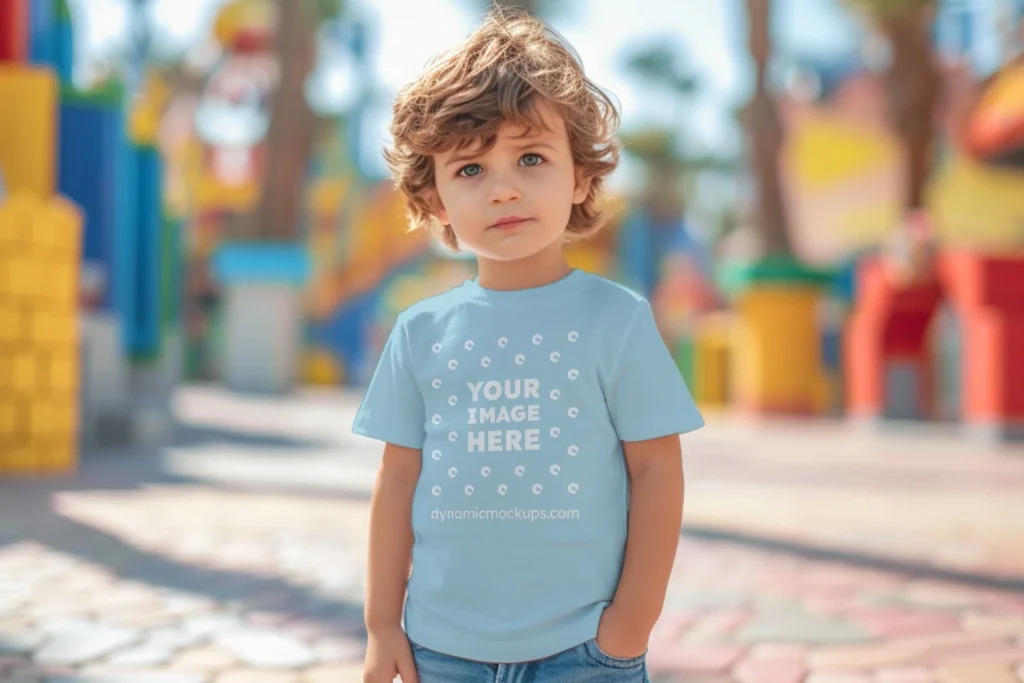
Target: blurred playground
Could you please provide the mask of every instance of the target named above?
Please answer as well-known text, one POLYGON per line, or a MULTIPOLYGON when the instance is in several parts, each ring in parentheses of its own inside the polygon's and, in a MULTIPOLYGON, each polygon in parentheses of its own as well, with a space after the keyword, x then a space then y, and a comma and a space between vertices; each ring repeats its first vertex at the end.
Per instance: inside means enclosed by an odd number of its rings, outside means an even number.
MULTIPOLYGON (((221 382, 237 390, 286 393, 301 385, 357 388, 365 382, 397 312, 474 274, 468 255, 450 253, 426 234, 407 231, 403 200, 365 155, 368 117, 383 97, 370 75, 374 26, 357 6, 328 2, 306 12, 264 0, 233 0, 217 6, 203 44, 216 58, 170 61, 147 57, 145 36, 128 43, 121 66, 76 68, 76 5, 62 0, 9 0, 0 14, 0 120, 0 301, 3 392, 0 396, 0 469, 10 473, 73 469, 81 444, 158 442, 173 430, 168 401, 180 382, 221 382), (304 106, 275 113, 274 102, 297 96, 304 106)), ((867 24, 857 49, 820 58, 784 54, 782 76, 768 95, 779 124, 776 135, 744 123, 754 156, 686 152, 673 125, 637 125, 623 129, 633 182, 615 185, 608 228, 569 249, 572 265, 621 281, 651 298, 667 341, 702 408, 768 415, 830 415, 878 423, 890 420, 954 421, 990 438, 1015 438, 1024 428, 1024 365, 1010 349, 1024 345, 1024 70, 1018 51, 1022 8, 1010 2, 1002 25, 979 29, 969 4, 921 3, 931 7, 927 70, 905 72, 932 88, 901 109, 891 97, 902 51, 878 47, 890 23, 867 24), (999 67, 980 74, 969 58, 978 32, 1009 45, 999 67), (922 112, 935 119, 923 138, 906 122, 922 112), (775 149, 768 170, 758 160, 761 149, 775 149)), ((633 78, 693 96, 692 80, 662 45, 641 45, 627 61, 633 78)), ((768 57, 751 52, 759 69, 768 57)))
MULTIPOLYGON (((475 275, 473 255, 451 252, 425 233, 408 231, 404 201, 384 175, 379 157, 393 93, 386 66, 429 43, 418 22, 474 25, 488 4, 480 0, 0 0, 0 682, 318 683, 358 680, 367 503, 381 450, 349 433, 355 406, 399 311, 475 275), (174 18, 196 14, 177 49, 167 48, 174 18), (95 34, 113 46, 97 57, 95 34)), ((1024 680, 1024 540, 1019 522, 1024 498, 1024 22, 1024 0, 770 0, 675 4, 532 0, 517 2, 565 31, 623 92, 623 166, 612 180, 607 227, 566 250, 572 265, 619 281, 651 299, 664 338, 709 424, 686 441, 687 495, 678 569, 650 651, 655 683, 1009 683, 1024 680), (724 135, 706 137, 699 113, 724 135)))
MULTIPOLYGON (((364 16, 340 5, 286 21, 271 0, 234 0, 218 7, 205 41, 218 56, 200 65, 133 59, 129 68, 75 71, 75 14, 64 0, 11 0, 0 15, 0 92, 4 100, 0 153, 3 182, 0 312, 5 317, 0 431, 9 471, 72 467, 80 436, 160 439, 168 397, 181 381, 224 382, 238 389, 288 391, 300 384, 357 387, 363 384, 398 310, 472 276, 471 261, 406 228, 403 200, 362 155, 371 104, 381 98, 367 74, 373 34, 364 16), (289 118, 272 110, 297 68, 305 110, 289 118), (277 25, 316 40, 313 60, 297 60, 277 25), (349 94, 342 98, 315 84, 334 82, 339 61, 349 70, 349 94), (254 334, 254 315, 260 310, 282 322, 272 334, 254 334), (271 169, 298 162, 307 172, 271 178, 271 169), (303 143, 281 144, 288 131, 306 131, 303 143), (291 212, 294 220, 266 222, 275 211, 291 212)), ((1010 351, 1024 336, 1024 65, 1013 52, 988 75, 970 67, 970 10, 938 6, 930 58, 937 96, 923 97, 935 130, 919 144, 889 99, 894 71, 878 66, 875 42, 840 57, 790 59, 772 96, 779 126, 773 183, 785 216, 784 240, 768 235, 763 191, 749 191, 748 165, 727 155, 686 157, 671 126, 623 130, 638 181, 615 188, 610 225, 595 238, 570 247, 572 264, 633 286, 653 301, 667 342, 703 407, 749 412, 956 421, 1000 437, 1015 435, 1024 425, 1023 365, 1010 351), (698 188, 710 178, 726 188, 727 201, 709 207, 698 188), (927 174, 906 172, 922 143, 932 154, 927 174)), ((634 57, 636 79, 657 73, 634 57)))

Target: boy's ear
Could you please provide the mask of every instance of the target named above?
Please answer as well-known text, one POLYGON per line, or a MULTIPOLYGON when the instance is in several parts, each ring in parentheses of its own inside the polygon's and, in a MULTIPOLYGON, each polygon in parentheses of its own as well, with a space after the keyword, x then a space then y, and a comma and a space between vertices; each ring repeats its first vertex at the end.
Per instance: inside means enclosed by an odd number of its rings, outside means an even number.
POLYGON ((426 195, 426 200, 434 217, 443 225, 451 225, 447 213, 436 189, 430 189, 426 195))
POLYGON ((588 196, 593 179, 589 176, 585 176, 581 169, 576 169, 575 174, 575 184, 573 196, 573 204, 581 204, 588 196))

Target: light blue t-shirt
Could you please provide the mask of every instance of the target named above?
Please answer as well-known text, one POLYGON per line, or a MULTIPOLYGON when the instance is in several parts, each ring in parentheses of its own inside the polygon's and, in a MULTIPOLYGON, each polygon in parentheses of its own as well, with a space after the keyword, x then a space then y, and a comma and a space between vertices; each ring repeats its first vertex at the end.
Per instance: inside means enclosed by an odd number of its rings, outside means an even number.
POLYGON ((354 423, 355 433, 422 451, 422 470, 413 500, 413 565, 403 617, 410 640, 428 648, 458 657, 489 662, 519 662, 547 657, 595 637, 601 614, 614 595, 621 572, 627 529, 629 487, 621 443, 690 432, 704 423, 658 331, 648 302, 623 286, 577 269, 555 283, 521 291, 488 291, 473 279, 443 294, 418 303, 399 315, 354 423))

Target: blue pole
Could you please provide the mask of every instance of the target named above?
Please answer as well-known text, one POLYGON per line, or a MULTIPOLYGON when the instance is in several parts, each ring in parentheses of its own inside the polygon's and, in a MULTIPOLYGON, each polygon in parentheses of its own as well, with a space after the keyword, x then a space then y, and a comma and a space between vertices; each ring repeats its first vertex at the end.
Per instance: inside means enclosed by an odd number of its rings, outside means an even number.
POLYGON ((115 248, 115 271, 114 284, 115 306, 122 324, 122 341, 125 351, 132 354, 137 336, 135 311, 137 296, 138 250, 137 207, 139 188, 139 179, 135 163, 133 146, 128 137, 124 107, 122 102, 111 114, 115 127, 115 146, 113 152, 116 162, 114 186, 115 248))
POLYGON ((29 7, 29 59, 31 63, 42 66, 57 66, 56 42, 58 25, 56 8, 53 0, 31 0, 29 7))
POLYGON ((158 355, 160 344, 161 282, 161 204, 162 168, 159 153, 154 147, 130 145, 130 154, 137 186, 132 225, 135 238, 134 281, 128 349, 133 358, 147 358, 158 355))
POLYGON ((79 93, 66 86, 63 91, 60 112, 58 183, 59 192, 73 201, 82 208, 84 219, 82 257, 84 264, 102 271, 103 284, 96 303, 100 310, 117 311, 118 264, 125 256, 118 253, 119 234, 115 204, 119 191, 117 180, 117 109, 114 103, 79 93))

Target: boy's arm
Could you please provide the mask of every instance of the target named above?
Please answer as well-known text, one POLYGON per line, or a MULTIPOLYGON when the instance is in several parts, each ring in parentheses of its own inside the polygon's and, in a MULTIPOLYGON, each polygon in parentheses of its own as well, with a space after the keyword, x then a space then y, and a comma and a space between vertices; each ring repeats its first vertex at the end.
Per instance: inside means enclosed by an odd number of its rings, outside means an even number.
POLYGON ((677 550, 682 519, 684 484, 680 438, 674 435, 623 444, 630 481, 630 499, 628 531, 623 568, 617 590, 605 616, 608 623, 602 623, 603 635, 600 645, 622 650, 608 654, 635 657, 645 650, 651 632, 662 611, 669 579, 677 550))
POLYGON ((421 451, 388 443, 386 447, 376 481, 371 503, 369 548, 365 620, 368 632, 400 626, 406 590, 411 564, 412 533, 411 514, 413 497, 421 468, 421 451))

